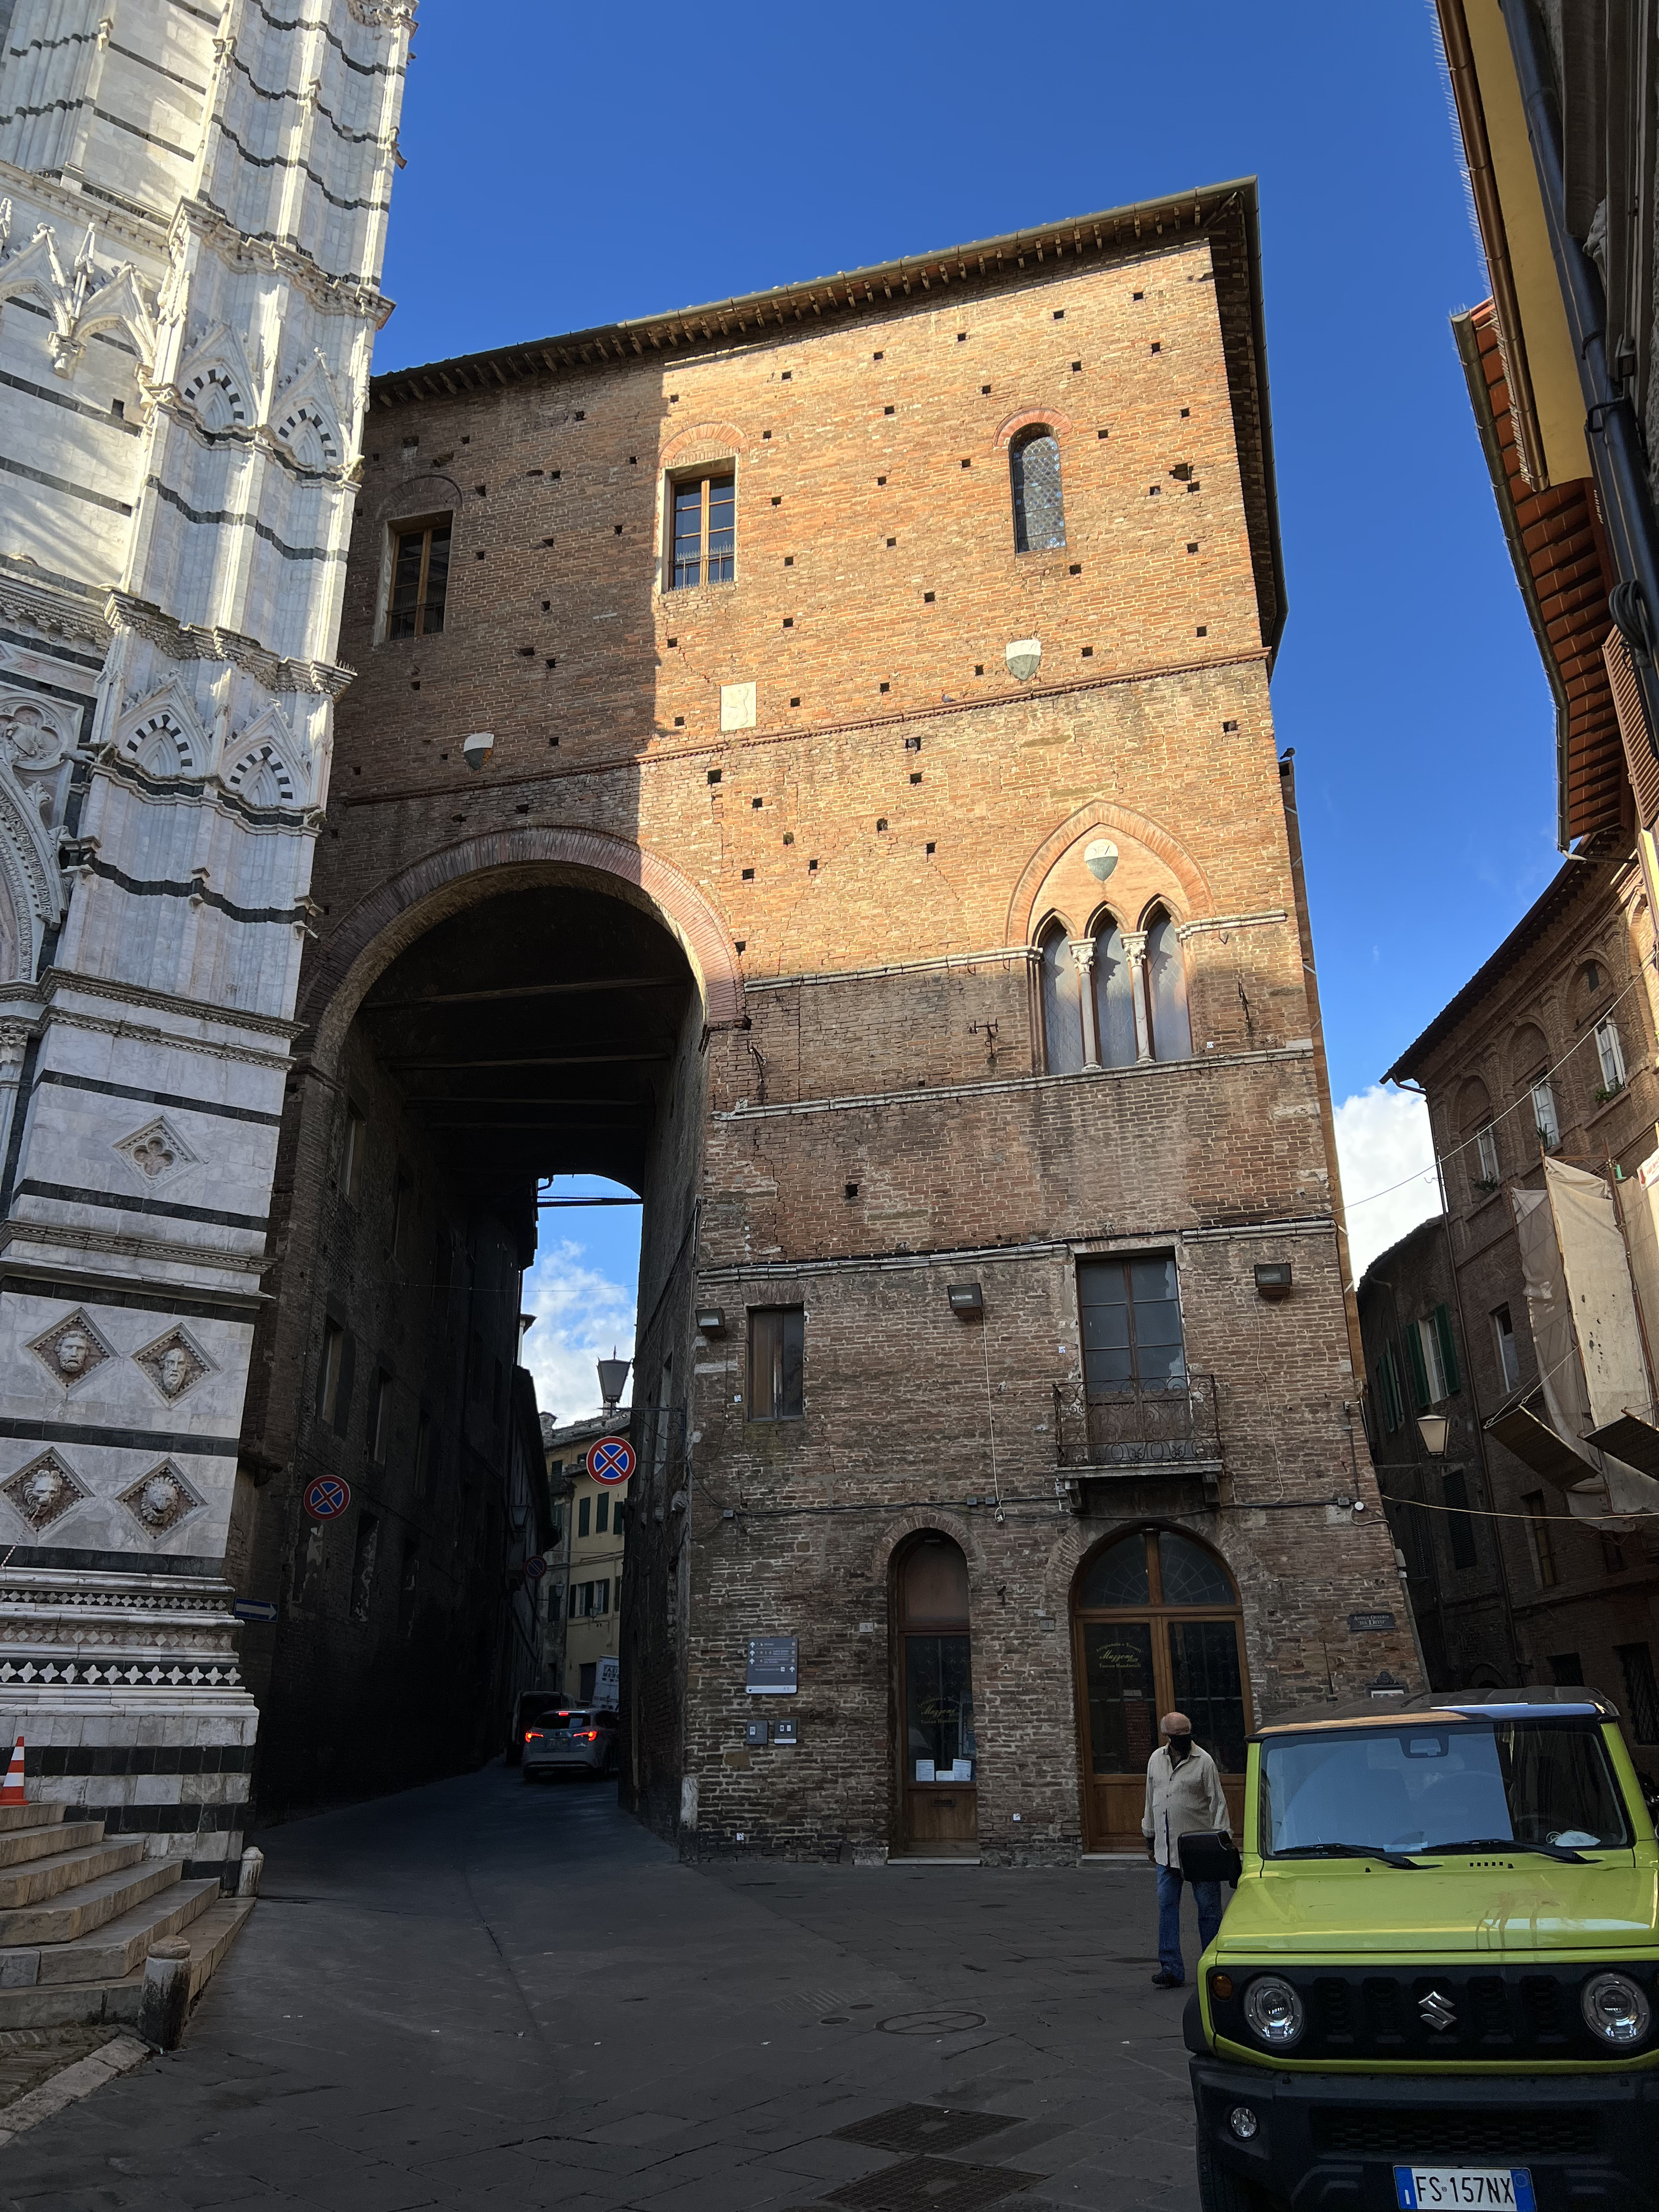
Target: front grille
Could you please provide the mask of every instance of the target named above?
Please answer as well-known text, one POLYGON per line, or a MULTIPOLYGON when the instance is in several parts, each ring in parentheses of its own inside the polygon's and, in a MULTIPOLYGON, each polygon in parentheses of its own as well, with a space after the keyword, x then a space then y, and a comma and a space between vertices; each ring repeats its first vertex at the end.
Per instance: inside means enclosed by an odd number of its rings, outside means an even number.
MULTIPOLYGON (((1297 2060, 1376 2058, 1433 2064, 1572 2059, 1597 2063, 1648 2054, 1658 2036, 1630 2052, 1611 2049, 1587 2029, 1578 2002, 1583 1983, 1596 1969, 1582 1964, 1565 1966, 1557 1973, 1486 1967, 1482 1971, 1429 1969, 1407 1975, 1270 1968, 1231 1969, 1232 1994, 1222 1999, 1211 1989, 1212 2014, 1218 2034, 1251 2049, 1261 2048, 1246 2024, 1242 1999, 1257 1972, 1274 1971, 1296 1987, 1304 2000, 1307 2027, 1293 2054, 1297 2060)), ((1659 2013, 1659 1984, 1652 1966, 1623 1968, 1646 1988, 1659 2013)))
POLYGON ((1516 2109, 1487 2113, 1453 2108, 1340 2106, 1315 2106, 1310 2114, 1312 2146, 1319 2154, 1438 2163, 1481 2160, 1505 2165, 1532 2159, 1593 2154, 1599 2146, 1598 2114, 1584 2109, 1516 2109))

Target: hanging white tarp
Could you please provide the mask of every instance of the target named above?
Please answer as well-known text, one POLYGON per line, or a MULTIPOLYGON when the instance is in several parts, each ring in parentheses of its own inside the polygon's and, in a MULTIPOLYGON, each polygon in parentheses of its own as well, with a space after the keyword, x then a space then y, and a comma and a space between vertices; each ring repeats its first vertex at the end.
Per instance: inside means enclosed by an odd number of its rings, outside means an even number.
POLYGON ((1601 1176, 1547 1157, 1544 1162, 1545 1176, 1589 1403, 1590 1429, 1613 1422, 1627 1411, 1650 1417, 1651 1396, 1627 1253, 1610 1186, 1601 1176))
MULTIPOLYGON (((1584 1361, 1560 1244, 1553 1178, 1542 1191, 1512 1187, 1511 1197, 1543 1405, 1550 1426, 1585 1469, 1582 1482, 1568 1482, 1565 1466, 1522 1451, 1522 1457, 1563 1490, 1573 1515, 1594 1518, 1659 1511, 1659 1482, 1599 1449, 1586 1439, 1594 1421, 1584 1361)), ((1574 1247, 1577 1279, 1584 1290, 1586 1325, 1601 1331, 1610 1271, 1595 1234, 1607 1218, 1581 1206, 1570 1218, 1569 1237, 1574 1247)), ((1611 1393, 1617 1374, 1629 1375, 1627 1353, 1622 1370, 1610 1350, 1622 1341, 1616 1326, 1598 1340, 1597 1373, 1601 1387, 1611 1393), (1599 1346, 1605 1340, 1611 1356, 1602 1358, 1599 1346)), ((1620 1256, 1630 1328, 1635 1327, 1634 1307, 1620 1240, 1620 1256)), ((1638 1413, 1650 1412, 1644 1363, 1641 1368, 1638 1413)), ((1617 1405, 1609 1419, 1618 1419, 1626 1408, 1617 1405)))

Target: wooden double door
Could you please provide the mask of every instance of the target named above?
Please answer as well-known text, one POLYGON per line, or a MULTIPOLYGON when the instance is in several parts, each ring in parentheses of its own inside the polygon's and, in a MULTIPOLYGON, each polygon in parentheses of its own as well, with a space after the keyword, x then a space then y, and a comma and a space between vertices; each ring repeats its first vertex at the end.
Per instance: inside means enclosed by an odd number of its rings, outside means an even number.
POLYGON ((1159 1718, 1172 1710, 1184 1712, 1193 1723, 1194 1740, 1217 1761, 1236 1837, 1242 1823, 1246 1744, 1251 1724, 1240 1607, 1231 1577, 1216 1554, 1176 1530, 1140 1528, 1107 1542, 1085 1562, 1073 1592, 1073 1636, 1079 1745, 1083 1765, 1085 1846, 1093 1851, 1141 1849, 1146 1763, 1159 1743, 1159 1718))

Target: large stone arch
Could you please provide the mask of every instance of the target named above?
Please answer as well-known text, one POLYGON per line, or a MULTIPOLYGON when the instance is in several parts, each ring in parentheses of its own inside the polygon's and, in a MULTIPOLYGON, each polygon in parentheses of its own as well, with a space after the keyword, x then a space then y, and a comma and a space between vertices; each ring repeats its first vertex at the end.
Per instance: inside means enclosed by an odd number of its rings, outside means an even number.
POLYGON ((684 949, 702 997, 705 1023, 711 1028, 732 1025, 743 1019, 743 984, 724 919, 696 886, 671 866, 631 843, 596 830, 571 827, 526 827, 465 838, 441 848, 388 878, 350 910, 328 938, 303 989, 298 1019, 313 1035, 313 1059, 325 1068, 332 1065, 357 1006, 379 974, 437 921, 481 899, 556 870, 598 879, 596 885, 649 909, 684 949))

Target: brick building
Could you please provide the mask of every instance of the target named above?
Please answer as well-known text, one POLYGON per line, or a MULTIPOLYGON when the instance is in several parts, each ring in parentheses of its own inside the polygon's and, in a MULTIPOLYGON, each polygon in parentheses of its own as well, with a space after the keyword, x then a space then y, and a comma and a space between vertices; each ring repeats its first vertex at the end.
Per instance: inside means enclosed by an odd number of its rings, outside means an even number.
MULTIPOLYGON (((1574 1459, 1553 1473, 1548 1458, 1519 1457, 1503 1441, 1504 1409, 1534 1402, 1540 1378, 1512 1194, 1542 1189, 1544 1152, 1603 1175, 1630 1236, 1640 1238, 1647 1200, 1638 1171, 1659 1147, 1659 1092, 1652 996, 1653 923, 1635 858, 1570 862, 1486 963, 1389 1073, 1424 1089, 1444 1178, 1453 1281, 1440 1294, 1453 1308, 1464 1376, 1434 1401, 1459 1417, 1447 1465, 1466 1464, 1474 1504, 1487 1495, 1497 1517, 1476 1543, 1495 1541, 1511 1621, 1502 1625, 1489 1604, 1462 1620, 1470 1661, 1508 1674, 1514 1654, 1528 1681, 1583 1682, 1602 1688, 1618 1705, 1638 1765, 1659 1777, 1659 1519, 1589 1510, 1571 1486, 1591 1471, 1574 1459)), ((1389 1394, 1374 1357, 1369 1364, 1374 1419, 1389 1394)), ((1423 1402, 1407 1381, 1405 1428, 1423 1402)), ((1382 1461, 1400 1458, 1390 1432, 1382 1437, 1382 1461)))
POLYGON ((631 1419, 626 1408, 561 1426, 544 1424, 549 1493, 554 1517, 553 1549, 544 1585, 543 1681, 565 1697, 586 1704, 594 1700, 599 1661, 620 1656, 628 1483, 599 1483, 586 1469, 589 1445, 612 1434, 626 1434, 631 1419))
MULTIPOLYGON (((263 1420, 314 1401, 332 1299, 379 1297, 371 1245, 345 1237, 328 1189, 357 1115, 381 1170, 466 1212, 475 1311, 531 1253, 538 1175, 603 1172, 644 1196, 623 1662, 625 1791, 688 1849, 1057 1857, 1133 1836, 1158 1713, 1182 1702, 1237 1785, 1245 1731, 1258 1715, 1417 1675, 1395 1562, 1359 1431, 1327 1091, 1289 763, 1275 757, 1267 679, 1283 617, 1253 189, 1246 181, 742 300, 392 374, 374 386, 342 642, 360 676, 342 707, 279 1192, 282 1260, 259 1344, 263 1420), (799 1748, 755 1747, 755 1718, 794 1722, 799 1748), (793 1697, 752 1694, 750 1666, 787 1671, 793 1697)), ((295 1474, 259 1492, 246 1555, 276 1562, 295 1474)))

